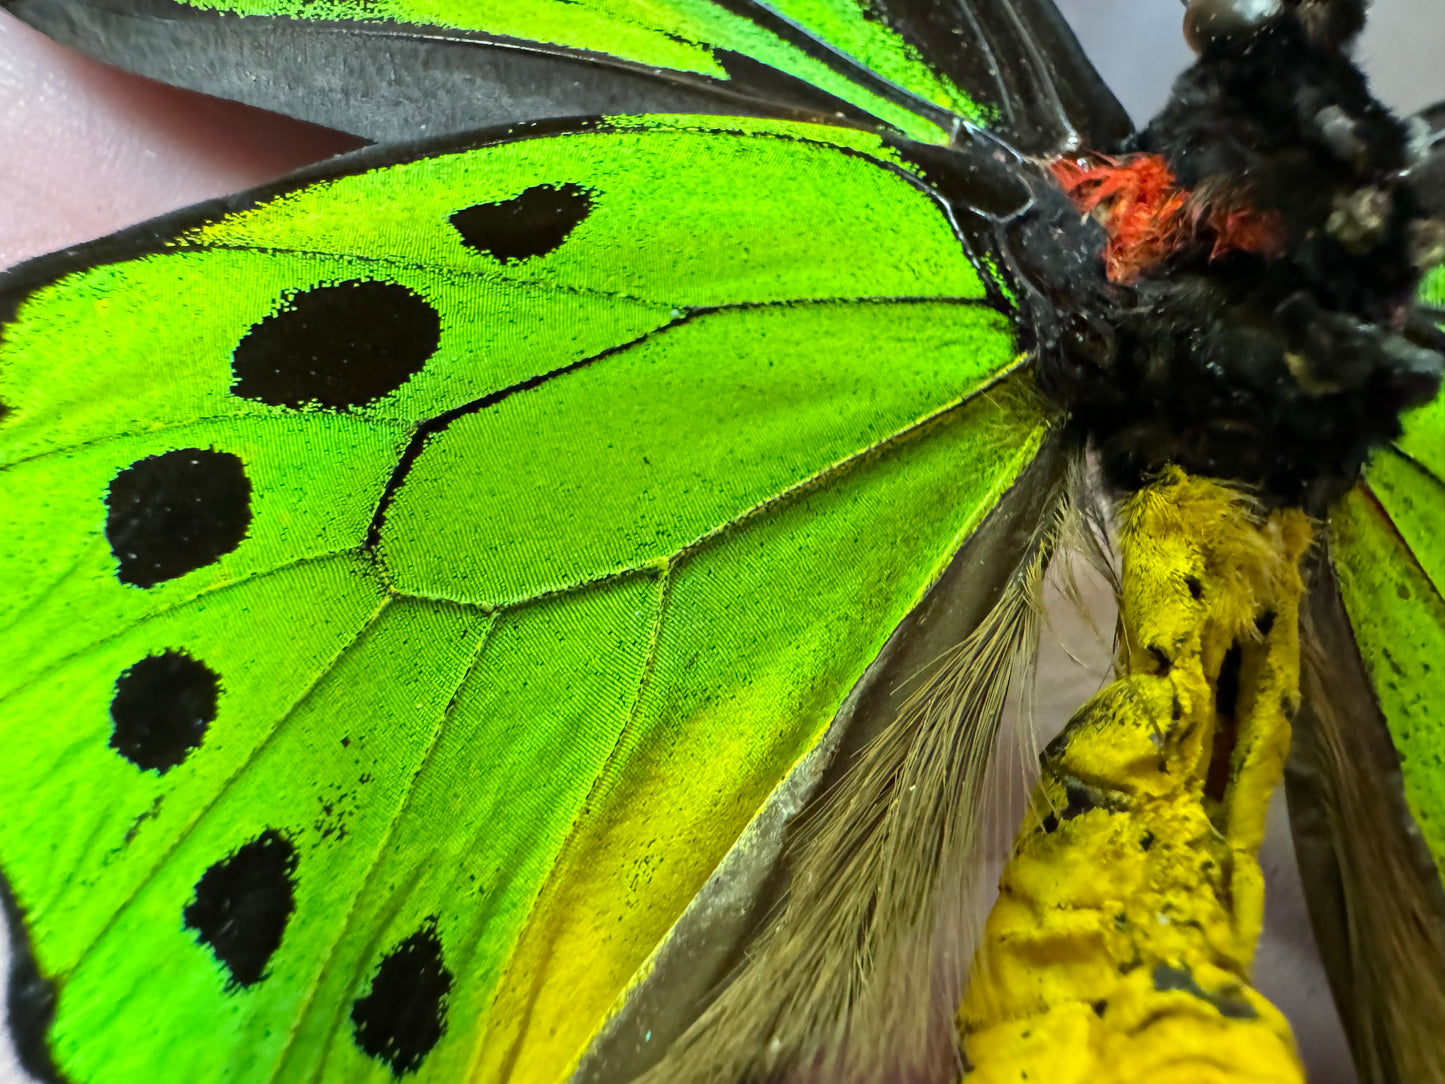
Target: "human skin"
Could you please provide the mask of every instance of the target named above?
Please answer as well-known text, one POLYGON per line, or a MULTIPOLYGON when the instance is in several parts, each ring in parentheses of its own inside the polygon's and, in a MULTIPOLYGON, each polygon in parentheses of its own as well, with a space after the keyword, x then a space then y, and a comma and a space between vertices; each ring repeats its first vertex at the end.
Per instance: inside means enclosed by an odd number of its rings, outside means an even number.
POLYGON ((0 13, 0 192, 0 268, 197 202, 256 185, 358 144, 350 137, 261 111, 164 86, 97 63, 53 43, 6 13, 0 13))
MULTIPOLYGON (((116 71, 56 45, 0 13, 0 218, 0 267, 74 244, 189 204, 268 181, 302 165, 357 145, 349 137, 241 106, 166 87, 116 71)), ((1268 927, 1256 963, 1261 986, 1290 1016, 1316 1084, 1345 1084, 1354 1079, 1310 934, 1281 807, 1276 809, 1262 862, 1270 882, 1268 927)), ((1103 675, 1108 649, 1078 628, 1066 606, 1055 609, 1068 652, 1050 636, 1037 711, 1042 740, 1046 740, 1103 675), (1070 662, 1069 651, 1089 658, 1083 668, 1070 662)), ((1106 596, 1096 590, 1099 628, 1112 628, 1106 596)), ((21 1079, 0 1048, 0 1084, 21 1079)), ((1032 749, 1021 755, 1020 763, 1032 763, 1032 749)))

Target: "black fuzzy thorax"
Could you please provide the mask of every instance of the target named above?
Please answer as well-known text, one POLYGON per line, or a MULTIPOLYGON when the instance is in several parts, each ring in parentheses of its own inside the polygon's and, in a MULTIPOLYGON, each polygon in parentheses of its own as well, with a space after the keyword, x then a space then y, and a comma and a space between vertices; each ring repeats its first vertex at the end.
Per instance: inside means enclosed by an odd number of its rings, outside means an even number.
POLYGON ((1445 339, 1413 306, 1424 263, 1444 227, 1432 221, 1407 175, 1415 160, 1410 130, 1370 95, 1364 76, 1333 42, 1314 40, 1294 13, 1273 20, 1246 42, 1217 44, 1177 81, 1169 105, 1124 149, 1165 157, 1181 187, 1271 214, 1280 224, 1281 248, 1268 255, 1236 251, 1216 257, 1207 237, 1186 245, 1135 284, 1074 292, 1061 334, 1041 352, 1040 377, 1045 390, 1066 404, 1099 453, 1109 482, 1134 489, 1168 463, 1256 488, 1266 500, 1320 510, 1353 483, 1372 447, 1397 435, 1401 411, 1430 400, 1439 389, 1445 339))

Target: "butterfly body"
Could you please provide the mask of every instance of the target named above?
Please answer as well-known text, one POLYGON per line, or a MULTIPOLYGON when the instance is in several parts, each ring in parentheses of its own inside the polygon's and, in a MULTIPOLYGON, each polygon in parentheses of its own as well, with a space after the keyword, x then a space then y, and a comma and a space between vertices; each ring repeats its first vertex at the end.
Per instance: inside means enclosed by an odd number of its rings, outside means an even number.
MULTIPOLYGON (((76 1082, 187 1079, 596 1081, 772 1078, 810 1064, 860 1077, 953 1069, 959 914, 981 772, 1010 680, 1029 652, 1039 580, 1057 541, 1067 465, 1093 436, 1125 482, 1172 458, 1297 499, 1393 430, 1394 412, 1375 411, 1327 470, 1297 465, 1335 438, 1304 418, 1283 484, 1261 470, 1305 386, 1277 381, 1254 399, 1228 339, 1265 331, 1267 369, 1290 374, 1283 340, 1232 312, 1256 264, 1214 268, 1194 247, 1130 295, 1104 276, 1105 228, 1072 205, 1046 164, 1086 147, 1124 151, 1127 125, 1046 2, 981 0, 952 17, 932 3, 520 3, 447 12, 398 4, 267 6, 15 0, 27 17, 135 67, 378 135, 500 126, 357 155, 21 268, 6 277, 0 364, 0 471, 7 535, 1 730, 18 763, 0 824, 0 856, 29 973, 14 1013, 32 1067, 76 1082), (920 716, 900 690, 962 640, 960 684, 920 716), (322 92, 341 68, 358 78, 396 66, 352 104, 322 92), (225 72, 231 52, 277 68, 271 81, 225 72), (1221 401, 1256 431, 1215 439, 1221 401), (1175 357, 1177 341, 1219 323, 1227 332, 1175 357), (803 809, 829 826, 816 846, 795 822, 803 809), (824 791, 853 804, 828 822, 824 791)), ((1366 384, 1401 359, 1367 357, 1366 384)))

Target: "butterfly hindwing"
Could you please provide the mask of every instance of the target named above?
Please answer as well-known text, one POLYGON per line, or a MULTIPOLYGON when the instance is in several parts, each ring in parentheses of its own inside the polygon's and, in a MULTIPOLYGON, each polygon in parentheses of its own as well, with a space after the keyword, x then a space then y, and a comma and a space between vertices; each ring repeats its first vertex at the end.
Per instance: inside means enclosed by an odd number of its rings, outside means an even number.
MULTIPOLYGON (((1445 743, 1439 709, 1445 654, 1445 550, 1445 397, 1404 415, 1402 434, 1373 453, 1361 482, 1342 498, 1329 517, 1326 549, 1309 596, 1301 689, 1303 696, 1288 778, 1292 828, 1316 935, 1361 1079, 1374 1082, 1434 1077, 1440 1069, 1437 1023, 1445 1009, 1445 794, 1441 788, 1445 743)), ((1436 271, 1422 293, 1426 307, 1439 309, 1443 273, 1436 271)))
MULTIPOLYGON (((1445 681, 1445 522, 1445 396, 1404 416, 1401 436, 1375 452, 1365 471, 1364 484, 1348 494, 1331 518, 1331 553, 1343 601, 1381 709, 1400 757, 1405 795, 1421 835, 1445 883, 1445 729, 1439 722, 1438 697, 1445 681)), ((1445 271, 1438 271, 1426 285, 1426 303, 1444 300, 1445 271)))
POLYGON ((504 133, 408 155, 374 153, 21 268, 7 277, 0 342, 0 486, 6 536, 0 725, 12 783, 0 800, 0 861, 36 970, 55 998, 29 1038, 68 1080, 153 1080, 157 1064, 179 1079, 561 1079, 751 818, 820 736, 881 646, 1039 449, 1049 420, 1016 380, 1015 312, 978 263, 989 241, 983 218, 968 233, 880 138, 804 125, 671 119, 504 133))
POLYGON ((1367 471, 1368 492, 1352 493, 1332 518, 1333 552, 1345 603, 1401 759, 1406 793, 1425 841, 1441 870, 1445 870, 1445 730, 1439 723, 1438 695, 1445 684, 1445 531, 1445 400, 1439 400, 1407 417, 1404 435, 1374 456, 1367 471))

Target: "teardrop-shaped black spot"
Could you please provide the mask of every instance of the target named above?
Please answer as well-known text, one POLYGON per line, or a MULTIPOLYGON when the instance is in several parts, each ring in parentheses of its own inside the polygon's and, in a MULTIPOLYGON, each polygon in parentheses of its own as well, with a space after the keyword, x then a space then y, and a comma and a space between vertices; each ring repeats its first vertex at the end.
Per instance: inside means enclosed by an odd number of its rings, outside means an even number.
POLYGON ((184 924, 195 931, 197 941, 208 947, 230 974, 229 987, 248 987, 263 979, 269 960, 279 946, 294 905, 294 879, 297 863, 296 849, 280 832, 269 828, 252 841, 210 866, 196 883, 193 901, 183 910, 184 924))
POLYGON ((284 298, 278 310, 252 326, 235 347, 232 358, 233 394, 277 406, 296 408, 311 406, 340 410, 364 406, 391 393, 422 369, 437 349, 440 337, 440 317, 431 303, 400 284, 375 281, 349 281, 293 293, 284 298))
POLYGON ((182 652, 168 650, 142 659, 123 672, 117 679, 110 709, 114 726, 109 745, 141 770, 154 770, 162 774, 182 763, 191 750, 199 746, 210 723, 215 720, 220 679, 206 664, 182 652))
POLYGON ((203 567, 237 548, 251 525, 251 485, 238 455, 206 449, 186 448, 140 459, 117 474, 107 492, 106 536, 118 564, 117 576, 122 583, 147 588, 203 567))
POLYGON ((452 214, 450 221, 469 247, 507 263, 550 253, 559 248, 571 232, 592 210, 592 195, 589 190, 572 182, 559 185, 543 184, 530 187, 514 198, 497 202, 477 204, 452 214))
POLYGON ((453 978, 445 963, 434 915, 418 930, 387 953, 379 965, 366 996, 355 1000, 351 1013, 355 1042, 368 1056, 388 1064, 397 1077, 416 1071, 445 1032, 447 1001, 453 978))

